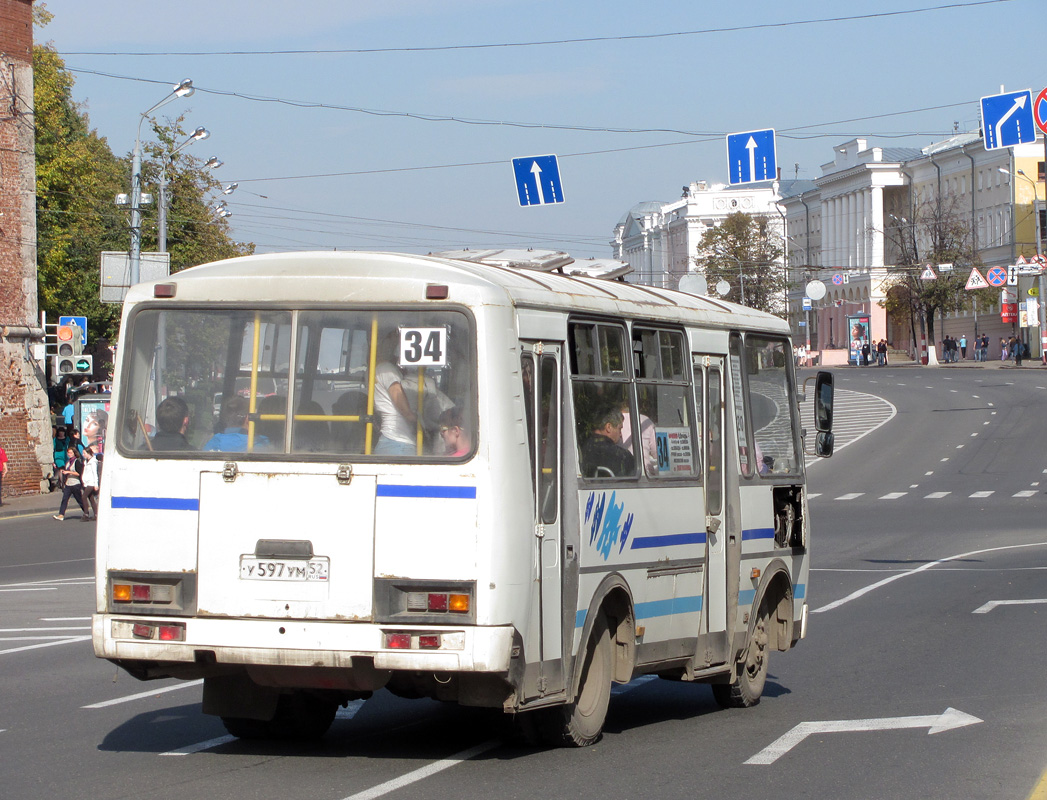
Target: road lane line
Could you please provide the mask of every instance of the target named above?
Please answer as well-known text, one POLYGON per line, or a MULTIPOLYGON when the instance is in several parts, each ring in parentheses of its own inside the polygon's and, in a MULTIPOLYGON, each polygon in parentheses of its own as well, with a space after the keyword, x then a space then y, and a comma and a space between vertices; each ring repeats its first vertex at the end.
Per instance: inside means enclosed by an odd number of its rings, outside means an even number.
POLYGON ((501 741, 487 741, 476 746, 460 752, 446 759, 438 761, 366 790, 348 796, 343 800, 373 800, 399 789, 417 782, 491 750, 501 745, 501 741))
POLYGON ((213 748, 236 740, 236 737, 229 735, 222 736, 174 750, 160 753, 161 756, 182 756, 213 748))
POLYGON ((1011 600, 989 601, 982 606, 972 612, 976 614, 985 614, 1000 606, 1019 605, 1047 604, 1047 599, 1026 599, 1024 600, 1011 600))
POLYGON ((879 498, 881 500, 891 500, 898 499, 907 495, 907 492, 893 492, 885 495, 879 498))
POLYGON ((972 551, 951 556, 923 564, 918 567, 887 577, 854 592, 840 599, 819 608, 812 609, 810 613, 820 613, 836 609, 875 590, 902 578, 917 574, 949 562, 983 554, 1030 547, 1047 547, 1047 542, 1022 544, 1001 546, 972 551))
POLYGON ((52 641, 44 643, 0 650, 0 655, 8 654, 41 648, 64 644, 82 642, 91 640, 91 636, 74 637, 64 638, 58 641, 52 641))
POLYGON ((1023 490, 1011 495, 1015 498, 1027 498, 1035 496, 1038 494, 1038 490, 1023 490))
POLYGON ((88 705, 82 706, 83 709, 95 709, 107 707, 154 696, 161 694, 194 686, 202 685, 204 679, 199 679, 194 681, 191 681, 123 697, 88 705))

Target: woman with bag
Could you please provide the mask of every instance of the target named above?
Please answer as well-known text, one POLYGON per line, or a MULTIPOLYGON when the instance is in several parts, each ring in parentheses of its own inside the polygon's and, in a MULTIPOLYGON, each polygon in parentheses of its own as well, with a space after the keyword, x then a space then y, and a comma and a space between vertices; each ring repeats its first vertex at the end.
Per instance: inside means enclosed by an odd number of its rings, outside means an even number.
POLYGON ((65 519, 64 515, 70 496, 74 496, 83 511, 84 516, 88 516, 88 511, 84 501, 82 490, 82 475, 84 466, 74 447, 69 447, 66 452, 66 461, 60 473, 63 479, 63 495, 59 511, 53 518, 60 521, 65 519))

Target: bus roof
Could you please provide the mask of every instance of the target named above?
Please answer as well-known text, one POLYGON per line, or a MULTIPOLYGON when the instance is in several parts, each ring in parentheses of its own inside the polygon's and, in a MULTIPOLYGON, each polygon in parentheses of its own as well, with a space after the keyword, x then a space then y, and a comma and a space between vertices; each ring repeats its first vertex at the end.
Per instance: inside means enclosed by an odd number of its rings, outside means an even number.
POLYGON ((784 320, 765 312, 710 297, 619 281, 468 262, 431 256, 383 252, 347 252, 327 251, 252 255, 192 267, 161 281, 135 285, 127 293, 128 304, 153 299, 156 284, 176 284, 175 302, 226 302, 347 303, 389 303, 406 297, 424 301, 424 285, 445 284, 452 288, 447 299, 469 305, 512 305, 520 307, 623 316, 638 316, 669 322, 690 322, 722 327, 744 327, 788 334, 790 328, 784 320))

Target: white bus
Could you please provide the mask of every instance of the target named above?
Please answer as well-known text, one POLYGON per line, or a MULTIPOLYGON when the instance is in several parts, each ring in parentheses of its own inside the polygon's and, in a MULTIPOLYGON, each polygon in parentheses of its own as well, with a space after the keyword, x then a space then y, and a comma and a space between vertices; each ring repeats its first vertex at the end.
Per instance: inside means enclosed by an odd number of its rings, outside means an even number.
MULTIPOLYGON (((761 698, 770 650, 788 650, 806 634, 810 532, 798 387, 786 323, 770 315, 714 299, 621 282, 433 257, 382 253, 311 253, 244 257, 192 268, 163 281, 132 286, 125 301, 97 534, 94 652, 140 679, 203 679, 203 708, 239 737, 320 737, 340 706, 378 690, 503 710, 529 740, 589 745, 601 736, 612 686, 643 674, 710 684, 720 705, 749 706, 761 698)), ((818 373, 811 455, 832 455, 832 378, 818 373)))

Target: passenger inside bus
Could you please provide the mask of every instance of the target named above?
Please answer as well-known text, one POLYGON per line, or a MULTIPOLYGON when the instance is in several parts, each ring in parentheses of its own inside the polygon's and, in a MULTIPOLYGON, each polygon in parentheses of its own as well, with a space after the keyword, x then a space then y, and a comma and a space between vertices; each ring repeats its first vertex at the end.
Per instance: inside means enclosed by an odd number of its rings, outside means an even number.
POLYGON ((609 477, 632 476, 635 472, 635 460, 632 454, 620 446, 623 424, 623 416, 617 405, 606 405, 593 416, 593 426, 588 437, 584 440, 580 448, 581 469, 584 476, 601 478, 609 477))
MULTIPOLYGON (((244 452, 248 450, 248 434, 247 430, 248 400, 238 395, 234 395, 223 400, 221 419, 222 430, 206 442, 202 449, 206 451, 239 452, 244 452)), ((255 433, 253 444, 255 448, 265 447, 269 445, 269 439, 264 435, 255 433)))
POLYGON ((438 430, 446 447, 446 453, 454 457, 461 457, 469 454, 472 448, 470 433, 464 428, 463 416, 461 412, 456 406, 443 411, 439 418, 439 425, 438 430))
MULTIPOLYGON (((641 412, 638 416, 640 435, 640 452, 645 470, 648 475, 656 475, 658 471, 658 460, 655 424, 650 418, 641 412)), ((632 421, 629 402, 625 401, 620 408, 623 418, 622 436, 619 445, 635 457, 636 455, 632 441, 633 436, 632 421)))
POLYGON ((151 450, 174 451, 189 450, 193 448, 186 438, 186 433, 189 427, 189 407, 185 400, 179 396, 172 395, 161 402, 156 411, 156 419, 158 430, 151 441, 151 450))
POLYGON ((403 376, 401 370, 395 365, 399 336, 398 331, 392 331, 383 338, 380 350, 381 360, 376 367, 374 389, 374 405, 381 418, 380 436, 373 453, 383 455, 413 455, 417 452, 415 428, 418 419, 409 404, 402 384, 403 376))

